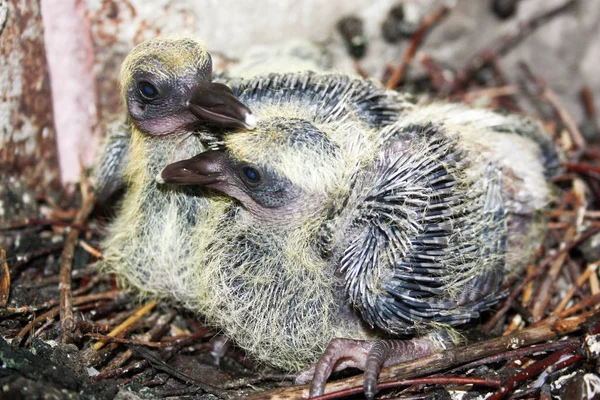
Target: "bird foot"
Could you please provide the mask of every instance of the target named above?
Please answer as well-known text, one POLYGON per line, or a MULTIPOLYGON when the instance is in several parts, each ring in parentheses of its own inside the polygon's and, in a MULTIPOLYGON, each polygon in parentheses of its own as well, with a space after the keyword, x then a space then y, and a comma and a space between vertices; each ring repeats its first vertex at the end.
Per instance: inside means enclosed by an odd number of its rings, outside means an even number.
POLYGON ((366 341, 338 338, 330 342, 319 361, 298 375, 295 381, 296 385, 305 384, 311 381, 309 396, 313 397, 323 395, 325 384, 331 373, 351 367, 360 369, 364 371, 364 392, 367 399, 373 399, 377 391, 377 381, 381 368, 428 355, 438 350, 438 346, 431 339, 425 338, 406 340, 382 340, 366 341))

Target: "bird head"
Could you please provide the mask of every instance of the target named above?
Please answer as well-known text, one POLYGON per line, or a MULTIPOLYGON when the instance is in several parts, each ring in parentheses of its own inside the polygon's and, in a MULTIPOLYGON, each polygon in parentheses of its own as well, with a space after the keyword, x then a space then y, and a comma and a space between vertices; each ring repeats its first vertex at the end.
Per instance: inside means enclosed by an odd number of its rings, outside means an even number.
POLYGON ((253 115, 247 107, 237 99, 229 88, 225 84, 211 82, 212 66, 211 58, 202 42, 192 38, 182 37, 159 37, 140 44, 133 49, 122 65, 120 77, 123 98, 127 106, 130 117, 139 129, 148 134, 158 136, 193 131, 199 126, 206 123, 222 127, 231 127, 252 129, 255 123, 253 115))
POLYGON ((201 153, 192 158, 171 164, 160 173, 156 180, 162 183, 185 185, 196 185, 215 190, 237 200, 246 211, 259 222, 296 224, 308 217, 325 214, 337 192, 348 190, 348 179, 367 152, 356 151, 362 146, 347 146, 354 138, 366 144, 366 135, 355 132, 357 123, 319 123, 294 116, 272 115, 273 110, 269 110, 267 118, 261 115, 253 135, 243 131, 228 133, 224 138, 224 146, 220 149, 201 153))

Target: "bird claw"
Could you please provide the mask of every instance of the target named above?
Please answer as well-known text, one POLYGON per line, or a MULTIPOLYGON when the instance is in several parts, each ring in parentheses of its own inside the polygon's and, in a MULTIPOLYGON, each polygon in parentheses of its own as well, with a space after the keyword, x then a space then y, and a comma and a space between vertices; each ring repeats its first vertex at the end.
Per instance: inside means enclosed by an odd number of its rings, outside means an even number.
POLYGON ((382 367, 428 355, 435 351, 436 347, 432 340, 425 338, 406 340, 386 340, 366 341, 337 338, 330 342, 319 361, 298 375, 295 381, 296 385, 305 384, 311 381, 309 397, 315 397, 323 394, 326 382, 332 372, 336 372, 349 367, 357 368, 364 371, 364 378, 363 385, 365 397, 372 400, 377 392, 377 380, 382 367))

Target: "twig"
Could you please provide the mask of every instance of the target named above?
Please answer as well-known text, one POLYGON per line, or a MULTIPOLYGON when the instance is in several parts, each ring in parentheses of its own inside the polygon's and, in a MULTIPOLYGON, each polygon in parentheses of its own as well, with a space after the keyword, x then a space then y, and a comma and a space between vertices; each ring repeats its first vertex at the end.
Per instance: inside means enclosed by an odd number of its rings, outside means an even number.
POLYGON ((85 335, 99 339, 101 342, 95 343, 103 343, 103 345, 110 342, 115 343, 135 345, 158 348, 163 348, 173 346, 173 342, 153 342, 140 340, 119 338, 111 335, 104 335, 90 332, 85 335))
POLYGON ((581 88, 581 98, 584 108, 586 116, 591 119, 594 119, 596 115, 596 111, 594 101, 593 94, 589 86, 586 85, 581 88))
POLYGON ((526 21, 519 23, 512 33, 502 35, 490 41, 491 45, 486 46, 483 50, 478 51, 463 67, 456 72, 456 77, 453 83, 451 91, 453 93, 461 92, 466 85, 474 76, 479 69, 495 60, 499 57, 506 55, 520 43, 537 28, 550 21, 556 16, 564 12, 579 1, 577 0, 570 0, 562 4, 552 8, 526 21))
POLYGON ((7 262, 6 261, 6 252, 4 246, 0 246, 0 308, 6 307, 10 293, 10 287, 11 277, 7 262))
POLYGON ((95 248, 85 241, 81 239, 80 241, 79 239, 79 245, 87 252, 93 256, 98 259, 102 259, 103 258, 102 254, 99 250, 95 248))
POLYGON ((568 338, 568 339, 527 347, 515 350, 508 351, 488 357, 457 367, 450 371, 452 373, 462 370, 469 369, 482 365, 489 364, 511 359, 518 358, 534 354, 560 350, 570 346, 580 345, 582 341, 578 338, 568 338))
POLYGON ((19 347, 25 336, 29 332, 33 330, 38 323, 48 318, 55 318, 59 313, 59 308, 55 308, 39 316, 31 321, 12 339, 11 344, 13 348, 19 347))
MULTIPOLYGON (((412 379, 404 379, 386 382, 377 385, 377 391, 405 386, 420 385, 473 385, 495 387, 500 387, 501 383, 500 379, 488 378, 465 377, 457 376, 445 376, 441 377, 428 377, 412 379)), ((327 400, 339 398, 344 398, 351 395, 363 393, 364 389, 363 387, 354 387, 352 388, 346 389, 311 398, 311 400, 327 400)))
POLYGON ((64 243, 59 243, 43 248, 42 248, 26 254, 16 259, 19 260, 12 265, 11 271, 11 275, 13 280, 17 278, 23 266, 24 266, 32 260, 37 258, 57 252, 64 248, 64 243))
POLYGON ((519 66, 527 78, 536 85, 538 92, 538 96, 552 106, 560 119, 569 132, 573 141, 576 145, 578 150, 584 151, 587 147, 586 139, 583 137, 575 120, 571 115, 560 103, 556 95, 546 84, 546 83, 535 75, 526 63, 520 61, 519 66))
MULTIPOLYGON (((148 312, 152 310, 156 305, 156 301, 150 301, 143 307, 137 310, 134 314, 117 327, 111 331, 108 335, 113 337, 117 335, 117 334, 130 326, 148 312)), ((94 349, 98 350, 102 348, 106 342, 104 341, 100 341, 94 344, 94 349)))
POLYGON ((418 47, 429 29, 435 24, 448 15, 450 11, 450 7, 442 7, 425 17, 418 29, 412 37, 408 47, 404 54, 401 62, 393 71, 391 76, 384 86, 388 89, 395 89, 403 78, 405 72, 413 58, 418 47))
MULTIPOLYGON (((176 313, 172 309, 166 314, 161 316, 158 320, 155 326, 148 332, 141 336, 141 340, 146 341, 155 341, 159 339, 163 335, 165 331, 168 327, 169 322, 175 317, 176 313)), ((101 374, 107 375, 111 371, 122 366, 123 364, 133 356, 133 351, 130 349, 128 349, 118 357, 112 360, 104 369, 101 374)))
POLYGON ((600 167, 598 166, 591 165, 585 164, 581 164, 567 163, 563 165, 567 170, 575 172, 584 173, 591 173, 600 174, 600 167))
POLYGON ((563 13, 579 2, 579 0, 569 0, 565 2, 549 9, 535 16, 528 20, 519 23, 515 32, 505 35, 492 41, 492 43, 499 43, 496 48, 495 52, 501 56, 505 55, 514 48, 538 28, 551 20, 557 16, 563 13))
POLYGON ((24 219, 14 223, 7 225, 0 225, 0 231, 6 231, 13 230, 24 229, 31 226, 41 226, 39 227, 47 226, 66 227, 79 230, 79 231, 97 233, 89 227, 82 224, 76 223, 72 223, 67 221, 59 220, 55 220, 40 218, 24 218, 24 219))
MULTIPOLYGON (((60 270, 61 281, 59 289, 60 301, 60 311, 62 343, 71 343, 73 340, 73 335, 76 325, 73 317, 72 304, 72 293, 71 289, 72 283, 72 266, 75 248, 80 232, 78 229, 73 229, 67 237, 62 255, 60 270)), ((82 162, 81 164, 81 184, 82 206, 77 215, 74 222, 76 224, 83 224, 93 210, 95 200, 92 189, 87 180, 82 162)))
POLYGON ((594 306, 598 307, 600 300, 600 293, 591 296, 581 301, 575 305, 561 312, 559 315, 561 317, 569 316, 574 314, 587 307, 594 306))
MULTIPOLYGON (((20 286, 27 288, 40 288, 49 285, 55 284, 60 282, 60 275, 54 275, 40 278, 30 282, 23 282, 20 286)), ((72 276, 73 279, 81 279, 93 274, 97 272, 96 268, 91 266, 80 269, 74 270, 72 276)))
MULTIPOLYGON (((38 305, 12 308, 7 308, 3 310, 0 310, 0 316, 4 318, 8 315, 17 314, 24 314, 33 313, 56 306, 59 302, 56 300, 51 300, 38 305)), ((87 296, 73 297, 73 305, 79 305, 100 300, 111 299, 123 293, 121 290, 115 290, 107 292, 88 295, 87 296)))
POLYGON ((353 62, 355 72, 363 78, 367 79, 368 77, 369 79, 369 74, 363 69, 358 60, 355 59, 353 62))
POLYGON ((573 286, 555 309, 552 314, 558 315, 564 310, 566 306, 573 296, 577 288, 581 287, 585 281, 589 279, 590 276, 596 272, 598 264, 594 263, 589 265, 586 270, 579 278, 574 286, 573 286))
MULTIPOLYGON (((538 289, 538 295, 531 308, 531 312, 533 317, 536 321, 542 318, 546 310, 552 294, 554 291, 553 289, 559 276, 561 270, 566 258, 566 252, 563 252, 552 264, 544 280, 538 289)), ((569 227, 562 242, 563 245, 572 241, 575 235, 575 227, 569 227)))
POLYGON ((518 383, 530 377, 538 374, 542 371, 556 363, 564 356, 574 352, 575 348, 571 346, 556 352, 547 357, 546 358, 531 365, 519 373, 514 375, 507 379, 499 390, 495 394, 488 398, 488 400, 502 400, 510 391, 516 387, 518 383))
POLYGON ((512 85, 506 85, 508 86, 503 86, 487 88, 473 90, 468 92, 464 96, 464 100, 468 103, 472 103, 476 99, 480 97, 493 98, 503 96, 509 96, 513 95, 517 92, 517 88, 512 85))
POLYGON ((489 333, 492 329, 511 307, 513 303, 517 297, 530 281, 536 277, 542 272, 537 268, 532 274, 527 276, 518 286, 513 289, 509 296, 505 301, 503 305, 486 324, 483 325, 482 330, 485 333, 489 333))
POLYGON ((425 70, 433 87, 438 93, 442 92, 447 85, 447 81, 444 75, 444 70, 440 66, 433 58, 426 54, 422 54, 420 58, 421 64, 425 70))
POLYGON ((177 370, 165 363, 156 353, 142 347, 135 346, 134 351, 140 354, 143 358, 151 363, 153 367, 166 372, 173 376, 177 377, 185 382, 194 384, 198 386, 207 393, 212 394, 221 398, 230 398, 223 389, 207 383, 180 371, 177 370))

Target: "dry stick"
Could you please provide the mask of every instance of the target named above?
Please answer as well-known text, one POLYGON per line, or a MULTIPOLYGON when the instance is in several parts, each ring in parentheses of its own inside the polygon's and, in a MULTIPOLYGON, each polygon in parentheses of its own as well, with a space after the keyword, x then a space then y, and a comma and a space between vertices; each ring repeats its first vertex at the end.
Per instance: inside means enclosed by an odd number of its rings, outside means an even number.
POLYGON ((575 172, 586 173, 600 173, 600 167, 586 164, 581 164, 568 163, 564 164, 564 166, 567 170, 575 172))
POLYGON ((424 18, 420 26, 411 39, 408 47, 404 54, 401 62, 393 71, 391 76, 385 85, 386 89, 395 89, 398 85, 403 77, 405 72, 413 58, 419 45, 427 32, 431 27, 433 25, 449 14, 450 8, 448 7, 443 7, 436 11, 435 11, 424 18))
MULTIPOLYGON (((205 382, 192 376, 178 370, 167 364, 163 359, 163 357, 143 347, 135 347, 134 351, 151 363, 154 368, 161 370, 185 382, 196 385, 201 389, 207 393, 212 394, 220 398, 229 398, 226 392, 221 388, 205 382)), ((194 337, 195 335, 190 336, 194 337)))
MULTIPOLYGON (((497 354, 508 349, 515 349, 550 340, 562 335, 578 330, 580 325, 588 320, 589 314, 575 317, 558 320, 554 319, 544 325, 533 328, 526 328, 514 334, 485 341, 449 350, 418 359, 402 363, 382 369, 379 379, 383 381, 401 378, 406 379, 433 373, 497 354)), ((278 389, 261 393, 249 399, 269 399, 273 400, 284 399, 297 399, 308 398, 309 385, 278 389)), ((327 393, 363 385, 363 375, 357 376, 330 383, 325 388, 327 393)))
POLYGON ((547 257, 538 264, 534 272, 526 277, 511 293, 500 310, 494 314, 494 316, 483 326, 482 330, 486 333, 491 330, 511 307, 513 302, 526 285, 533 279, 541 274, 545 268, 563 254, 568 252, 592 236, 600 232, 600 226, 589 230, 581 235, 576 239, 570 242, 560 249, 554 254, 547 257))
MULTIPOLYGON (((559 314, 560 317, 564 317, 572 315, 581 310, 588 307, 593 306, 599 307, 600 293, 598 293, 580 301, 579 303, 570 308, 565 310, 559 314)), ((590 314, 594 314, 594 310, 587 313, 590 314)))
MULTIPOLYGON (((0 312, 0 316, 4 317, 8 315, 17 314, 24 314, 33 313, 56 306, 59 302, 56 300, 51 300, 41 304, 32 306, 25 306, 13 308, 7 308, 1 311, 5 311, 5 313, 0 312)), ((100 300, 111 299, 122 293, 121 290, 115 290, 102 293, 93 294, 84 296, 78 296, 73 298, 73 305, 79 305, 100 300)))
POLYGON ((582 88, 580 93, 586 116, 591 119, 595 118, 596 112, 595 108, 593 95, 591 90, 589 86, 585 85, 582 88))
POLYGON ((492 45, 486 46, 484 50, 477 52, 461 69, 457 71, 455 80, 451 92, 455 93, 460 92, 467 82, 468 83, 480 68, 498 57, 504 56, 514 48, 536 29, 576 4, 580 0, 569 0, 562 4, 552 8, 526 21, 519 23, 514 32, 495 38, 491 41, 492 45))
POLYGON ((511 34, 506 35, 499 40, 491 42, 493 43, 500 43, 495 52, 501 56, 506 54, 522 41, 525 38, 538 28, 569 9, 581 0, 570 0, 549 9, 540 14, 520 23, 517 30, 511 34))
MULTIPOLYGON (((47 318, 53 318, 59 314, 59 308, 54 308, 29 322, 13 339, 10 344, 14 347, 18 347, 27 333, 31 330, 41 321, 47 318)), ((113 291, 104 293, 75 298, 73 304, 77 306, 83 304, 93 301, 104 299, 108 297, 111 298, 120 293, 120 291, 113 291)), ((57 302, 55 301, 44 303, 44 306, 51 302, 53 304, 49 307, 54 307, 57 302)), ((47 308, 47 307, 38 307, 36 310, 47 308)))
POLYGON ((478 89, 467 92, 464 96, 464 100, 468 103, 472 103, 476 99, 481 97, 492 98, 504 96, 510 96, 516 94, 518 91, 517 87, 513 85, 508 85, 504 86, 499 86, 487 88, 478 89))
POLYGON ((438 94, 447 86, 447 81, 444 75, 444 71, 441 66, 436 63, 432 57, 426 54, 422 54, 420 57, 420 61, 422 66, 427 74, 432 85, 438 94))
POLYGON ((102 259, 103 257, 101 252, 82 239, 79 241, 79 245, 87 252, 98 259, 102 259))
MULTIPOLYGON (((533 282, 531 279, 523 291, 523 295, 522 297, 521 304, 523 307, 527 307, 531 300, 533 295, 533 282)), ((531 276, 535 271, 535 265, 529 265, 527 268, 527 277, 531 276)))
POLYGON ((10 287, 11 277, 7 262, 6 261, 6 251, 2 245, 0 248, 0 308, 5 308, 8 301, 10 291, 10 287))
POLYGON ((98 342, 95 344, 101 343, 105 344, 110 342, 115 343, 135 345, 157 348, 163 348, 173 346, 173 342, 153 342, 140 340, 120 338, 109 335, 104 335, 91 332, 85 334, 87 335, 101 340, 103 342, 98 342))
MULTIPOLYGON (((151 364, 147 358, 143 360, 123 368, 117 368, 110 371, 104 371, 100 374, 91 379, 96 382, 101 380, 113 378, 125 374, 132 372, 132 371, 141 370, 151 364)), ((200 334, 193 334, 182 340, 176 344, 171 349, 166 351, 162 356, 162 360, 167 360, 184 346, 198 339, 203 337, 204 333, 200 334)))
POLYGON ((20 271, 20 269, 32 260, 36 258, 51 254, 59 251, 64 248, 64 243, 58 243, 53 245, 28 253, 21 257, 16 263, 12 265, 11 272, 13 279, 16 279, 20 271))
MULTIPOLYGON (((60 303, 60 312, 62 339, 62 343, 73 343, 72 336, 77 325, 74 320, 72 306, 72 266, 75 249, 80 232, 78 229, 73 229, 67 237, 62 255, 60 270, 61 283, 59 287, 60 303)), ((82 206, 76 216, 74 223, 79 225, 83 224, 92 211, 94 206, 95 199, 91 188, 86 177, 83 165, 80 160, 81 170, 81 182, 82 206)))
MULTIPOLYGON (((60 282, 60 275, 54 275, 37 279, 30 282, 23 282, 20 287, 29 288, 40 288, 49 285, 56 284, 60 282)), ((96 273, 98 270, 94 267, 87 267, 73 271, 72 278, 75 279, 81 279, 96 273)))
POLYGON ((29 336, 27 340, 25 342, 24 347, 28 347, 31 345, 31 341, 36 337, 38 336, 53 323, 54 323, 55 319, 54 317, 51 317, 47 318, 45 323, 29 336))
MULTIPOLYGON (((412 379, 405 379, 386 382, 377 386, 378 390, 382 390, 400 387, 401 386, 424 385, 430 385, 434 384, 441 385, 472 385, 496 387, 500 387, 501 383, 500 379, 488 378, 465 377, 459 376, 445 376, 441 377, 431 377, 412 379)), ((311 398, 311 400, 327 400, 345 397, 356 394, 363 393, 364 389, 361 387, 346 389, 311 398)))
MULTIPOLYGON (((108 336, 114 337, 119 333, 130 326, 148 312, 152 310, 156 305, 156 301, 150 301, 143 307, 139 309, 130 317, 108 334, 108 336)), ((104 341, 100 341, 96 343, 93 346, 96 351, 100 349, 107 343, 104 341)))
MULTIPOLYGON (((160 316, 155 326, 140 338, 144 341, 155 341, 160 339, 171 320, 176 316, 176 312, 174 310, 170 310, 167 314, 160 316)), ((134 355, 132 349, 128 349, 110 362, 99 375, 106 375, 115 369, 120 367, 134 355)))
POLYGON ((355 72, 363 78, 367 79, 369 78, 369 74, 363 69, 358 60, 354 60, 353 64, 355 72))
POLYGON ((562 122, 569 132, 573 141, 577 146, 578 150, 584 151, 587 147, 586 141, 581 133, 575 120, 571 115, 560 103, 556 95, 547 85, 544 81, 535 75, 526 63, 520 61, 519 66, 528 79, 535 84, 538 91, 538 97, 551 105, 562 122))
POLYGON ((510 391, 516 387, 518 383, 527 379, 532 376, 535 376, 547 368, 558 362, 564 356, 575 351, 574 347, 568 347, 554 353, 544 359, 534 363, 517 374, 514 375, 507 379, 500 389, 495 394, 488 398, 488 400, 502 400, 510 391))
MULTIPOLYGON (((559 276, 565 261, 567 253, 563 252, 551 265, 546 277, 542 282, 537 292, 539 295, 536 299, 531 308, 531 312, 534 319, 538 322, 544 315, 552 294, 555 293, 553 289, 559 276)), ((571 226, 566 232, 562 244, 564 245, 572 241, 575 235, 575 228, 571 226)))
POLYGON ((592 264, 589 264, 585 272, 581 275, 577 281, 575 286, 570 288, 569 292, 567 294, 561 301, 552 313, 554 315, 559 315, 565 308, 567 304, 573 296, 577 288, 581 287, 585 281, 589 279, 590 276, 596 272, 598 266, 597 262, 592 264))
POLYGON ((527 347, 515 350, 508 351, 488 357, 460 366, 451 370, 450 373, 456 373, 457 371, 469 369, 479 366, 498 362, 511 359, 521 358, 529 355, 543 353, 560 350, 570 346, 580 346, 582 341, 578 338, 568 338, 568 339, 527 347))
POLYGON ((11 346, 14 348, 19 347, 24 338, 26 334, 30 331, 40 322, 48 318, 55 318, 59 313, 59 308, 55 308, 49 311, 48 311, 29 322, 11 341, 11 346))
POLYGON ((509 296, 505 301, 503 305, 494 315, 488 322, 483 325, 482 330, 485 334, 486 333, 490 332, 498 322, 506 313, 510 309, 517 297, 521 292, 526 285, 541 273, 541 269, 536 269, 532 274, 527 276, 518 286, 513 289, 509 296))
POLYGON ((92 232, 93 230, 89 227, 82 224, 67 222, 68 221, 46 219, 42 218, 25 218, 17 222, 7 225, 0 225, 0 231, 7 230, 14 230, 27 228, 31 226, 46 226, 69 227, 80 231, 87 232, 92 232))

